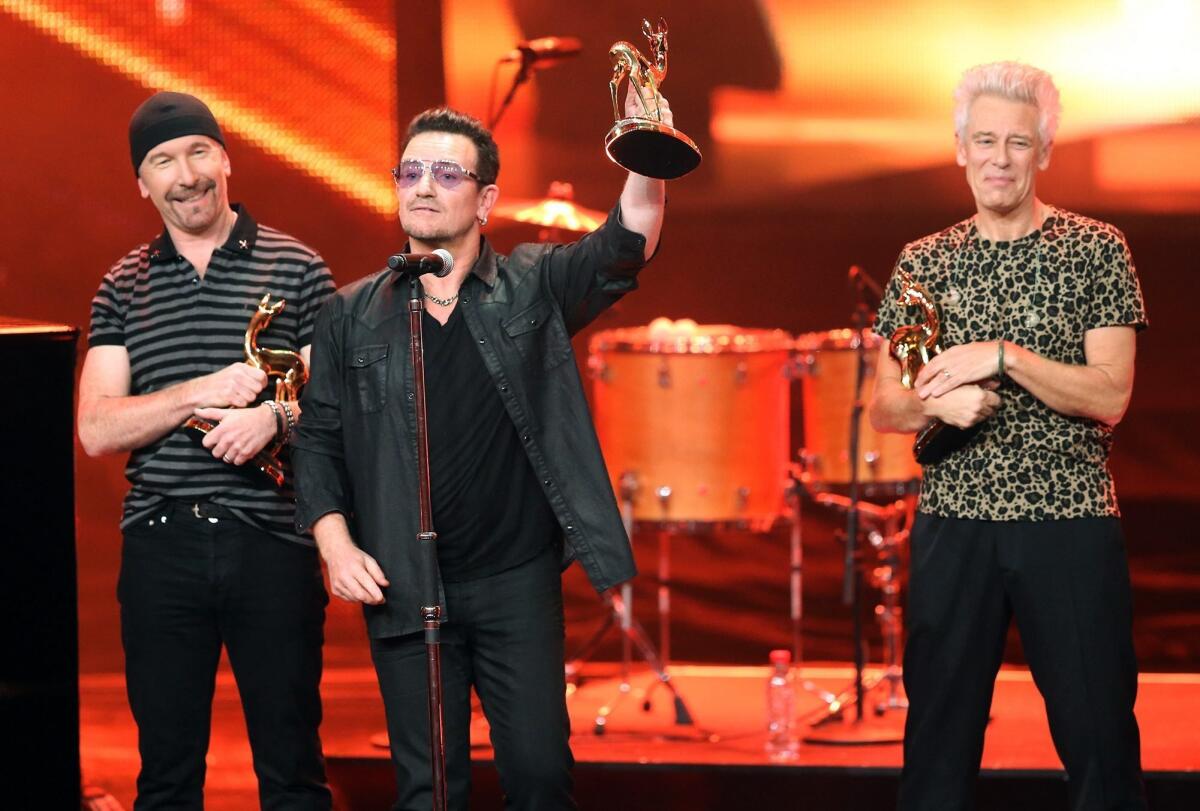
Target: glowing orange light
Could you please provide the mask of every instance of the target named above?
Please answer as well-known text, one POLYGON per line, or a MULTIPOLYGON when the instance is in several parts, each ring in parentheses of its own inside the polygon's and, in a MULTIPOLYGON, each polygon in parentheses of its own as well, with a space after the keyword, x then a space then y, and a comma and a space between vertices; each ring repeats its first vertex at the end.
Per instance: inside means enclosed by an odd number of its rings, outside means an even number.
POLYGON ((1063 0, 1055 4, 985 1, 963 4, 955 0, 912 0, 902 4, 879 0, 864 0, 851 4, 763 0, 783 68, 781 89, 773 94, 728 87, 715 90, 711 132, 718 142, 729 144, 848 144, 889 149, 898 166, 948 154, 951 91, 963 70, 975 64, 1012 58, 1037 65, 1053 73, 1066 107, 1060 141, 1128 125, 1177 121, 1200 113, 1200 20, 1200 7, 1192 0, 1124 0, 1118 4, 1063 0))
MULTIPOLYGON (((377 157, 394 142, 393 112, 383 96, 385 110, 348 108, 371 127, 373 138, 347 131, 346 122, 325 120, 301 103, 302 119, 288 118, 297 114, 290 109, 257 110, 237 95, 237 89, 224 84, 218 71, 207 75, 190 70, 188 63, 168 64, 169 46, 160 39, 152 43, 161 50, 127 43, 141 27, 152 26, 154 22, 116 5, 109 8, 111 18, 80 8, 82 18, 37 0, 0 0, 0 8, 91 58, 152 89, 172 89, 202 97, 226 130, 242 135, 266 151, 381 215, 392 217, 395 211, 394 191, 385 171, 374 164, 388 162, 377 157), (390 135, 384 142, 374 133, 377 128, 390 135)), ((349 12, 323 0, 298 0, 303 6, 356 42, 372 41, 372 57, 387 55, 378 42, 390 41, 349 12)), ((264 26, 283 20, 274 9, 254 7, 264 26)), ((333 75, 343 67, 341 55, 333 55, 319 69, 333 75)), ((308 90, 314 97, 330 95, 326 87, 308 90)), ((251 13, 239 4, 230 13, 251 13)), ((193 28, 179 35, 196 36, 198 32, 193 28)), ((288 96, 285 101, 290 108, 297 99, 288 96)))
POLYGON ((1180 161, 1178 155, 1200 156, 1200 135, 1194 130, 1182 130, 1141 133, 1113 134, 1097 143, 1093 160, 1096 185, 1111 191, 1150 191, 1158 189, 1170 189, 1176 192, 1200 192, 1200 160, 1180 161))

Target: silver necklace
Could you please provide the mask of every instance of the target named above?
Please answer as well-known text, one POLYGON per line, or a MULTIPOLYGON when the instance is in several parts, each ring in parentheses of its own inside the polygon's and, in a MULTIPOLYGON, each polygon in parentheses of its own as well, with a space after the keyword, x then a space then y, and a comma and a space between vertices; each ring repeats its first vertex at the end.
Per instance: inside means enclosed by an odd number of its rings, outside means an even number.
POLYGON ((426 291, 423 297, 441 306, 449 306, 455 302, 459 297, 459 293, 457 292, 453 295, 447 298, 443 299, 436 297, 426 291))

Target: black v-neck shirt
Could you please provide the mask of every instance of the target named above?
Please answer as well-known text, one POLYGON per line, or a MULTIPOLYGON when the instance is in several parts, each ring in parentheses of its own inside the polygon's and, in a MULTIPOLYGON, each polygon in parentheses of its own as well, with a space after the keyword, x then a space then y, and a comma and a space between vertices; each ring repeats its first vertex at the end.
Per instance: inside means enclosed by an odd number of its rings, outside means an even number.
POLYGON ((556 536, 557 522, 515 429, 458 306, 443 326, 426 311, 422 316, 429 445, 432 512, 442 579, 448 582, 472 580, 492 575, 533 559, 556 536))

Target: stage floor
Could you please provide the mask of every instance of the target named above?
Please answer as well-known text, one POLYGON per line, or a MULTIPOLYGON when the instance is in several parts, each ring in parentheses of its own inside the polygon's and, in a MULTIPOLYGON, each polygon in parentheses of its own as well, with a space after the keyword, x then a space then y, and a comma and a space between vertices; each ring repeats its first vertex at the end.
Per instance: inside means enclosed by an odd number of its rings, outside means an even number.
MULTIPOLYGON (((758 790, 792 798, 805 808, 866 808, 891 794, 901 761, 901 747, 895 743, 860 746, 801 743, 793 760, 774 761, 763 751, 766 667, 674 665, 671 678, 696 723, 680 726, 669 692, 657 682, 645 668, 634 670, 632 690, 618 701, 600 735, 594 723, 599 708, 619 696, 616 666, 601 662, 584 668, 579 684, 569 696, 580 808, 610 809, 618 797, 624 811, 645 807, 668 809, 745 808, 759 806, 758 790)), ((980 807, 1003 807, 1007 795, 1021 798, 1025 810, 1063 807, 1062 773, 1046 725, 1042 701, 1025 669, 1004 669, 999 676, 983 758, 980 807)), ((390 772, 380 738, 384 716, 371 668, 328 668, 323 683, 325 718, 322 734, 332 779, 344 811, 388 808, 390 772)), ((1200 673, 1152 674, 1141 675, 1137 712, 1142 734, 1142 757, 1153 808, 1199 808, 1200 796, 1200 673)), ((82 749, 85 782, 106 788, 127 810, 132 806, 137 765, 135 732, 119 675, 86 675, 81 679, 82 749)), ((257 807, 255 783, 235 686, 226 668, 218 678, 207 786, 208 811, 243 811, 257 807)), ((500 808, 485 723, 480 717, 471 733, 477 764, 473 808, 500 808)), ((802 675, 820 689, 837 692, 848 685, 853 671, 843 664, 816 663, 805 667, 802 675)), ((903 712, 889 711, 881 718, 868 711, 870 728, 898 734, 903 712)), ((820 712, 822 700, 798 688, 797 712, 801 719, 820 712)), ((834 721, 819 728, 824 732, 854 734, 834 721)), ((870 708, 882 697, 882 687, 868 695, 870 708)))

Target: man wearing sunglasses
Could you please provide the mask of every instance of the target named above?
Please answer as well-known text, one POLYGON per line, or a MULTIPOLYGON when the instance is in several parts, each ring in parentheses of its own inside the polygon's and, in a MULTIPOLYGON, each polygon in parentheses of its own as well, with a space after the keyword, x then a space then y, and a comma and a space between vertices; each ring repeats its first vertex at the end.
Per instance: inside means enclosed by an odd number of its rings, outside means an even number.
MULTIPOLYGON (((420 113, 410 125, 400 164, 393 172, 407 252, 450 251, 454 270, 444 278, 422 275, 431 496, 443 601, 442 665, 449 806, 465 809, 470 789, 470 689, 476 689, 485 711, 508 808, 572 809, 571 755, 564 685, 564 626, 560 573, 564 565, 578 558, 598 591, 633 577, 635 567, 605 469, 569 338, 636 285, 636 274, 657 249, 666 195, 663 182, 631 174, 606 223, 574 244, 521 244, 508 256, 497 254, 480 233, 498 197, 499 153, 490 133, 476 120, 446 108, 420 113)), ((295 441, 299 529, 312 531, 328 567, 333 594, 363 604, 384 703, 399 792, 395 809, 429 809, 431 801, 425 650, 421 629, 414 388, 408 349, 408 277, 384 270, 344 289, 321 312, 313 339, 312 378, 302 401, 305 417, 295 441)), ((639 100, 626 98, 627 114, 641 112, 639 100)), ((659 97, 665 122, 671 123, 670 107, 659 97)))

